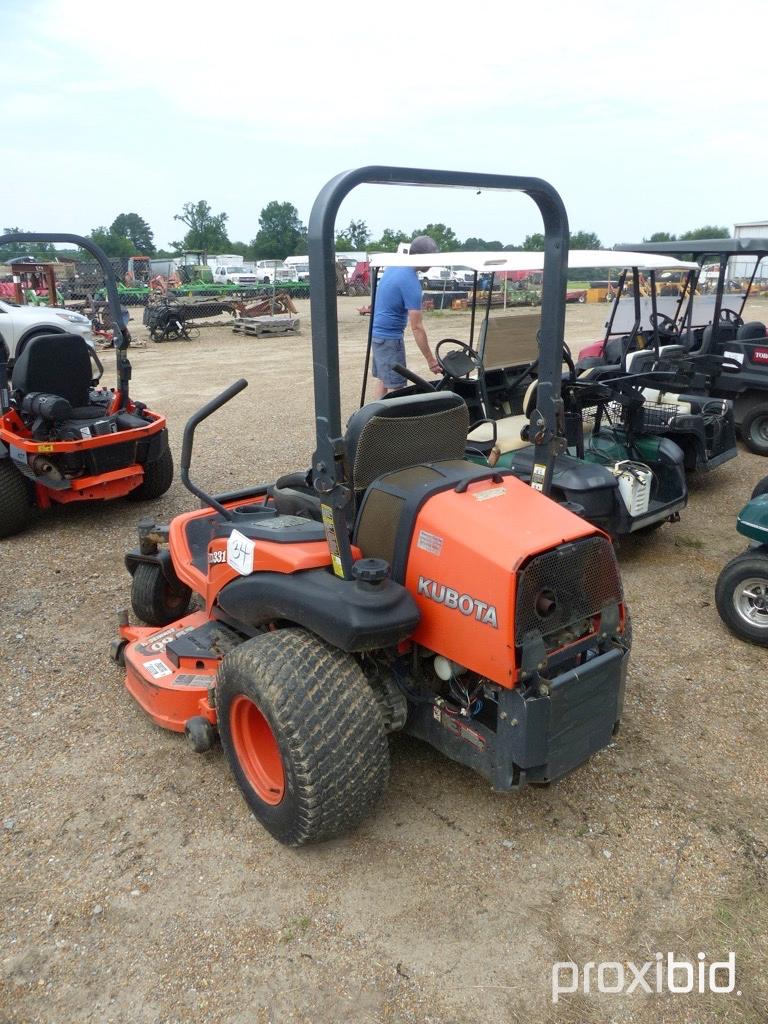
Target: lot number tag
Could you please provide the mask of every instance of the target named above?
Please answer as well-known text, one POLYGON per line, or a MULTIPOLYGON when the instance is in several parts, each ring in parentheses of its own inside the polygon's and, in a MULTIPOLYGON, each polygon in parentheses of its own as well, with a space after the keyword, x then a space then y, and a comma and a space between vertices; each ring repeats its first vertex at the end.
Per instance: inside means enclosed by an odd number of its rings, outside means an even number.
POLYGON ((234 529, 227 539, 227 564, 241 575, 249 575, 253 570, 253 557, 256 543, 234 529))

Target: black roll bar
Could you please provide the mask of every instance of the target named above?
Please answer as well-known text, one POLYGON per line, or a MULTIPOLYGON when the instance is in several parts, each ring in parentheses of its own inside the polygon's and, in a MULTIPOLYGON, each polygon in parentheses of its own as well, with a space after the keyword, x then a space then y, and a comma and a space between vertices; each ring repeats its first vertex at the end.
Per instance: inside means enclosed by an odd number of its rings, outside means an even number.
POLYGON ((120 396, 120 408, 125 408, 129 395, 129 383, 131 375, 131 366, 126 351, 130 343, 130 337, 126 327, 122 321, 122 315, 114 270, 103 249, 91 240, 75 234, 63 233, 53 233, 11 232, 0 235, 0 245, 15 243, 45 243, 66 244, 81 247, 90 253, 99 264, 104 274, 105 284, 113 328, 113 336, 116 353, 118 389, 120 396))
POLYGON ((544 221, 545 247, 542 312, 539 347, 539 383, 535 416, 535 461, 531 485, 547 494, 550 490, 561 401, 561 375, 569 231, 567 215, 560 195, 546 180, 532 177, 374 165, 340 173, 327 183, 316 198, 309 218, 308 237, 316 431, 316 446, 312 466, 314 486, 327 508, 334 510, 333 526, 339 548, 337 571, 349 579, 351 567, 351 554, 341 512, 351 499, 344 463, 340 402, 338 330, 334 257, 334 228, 339 207, 346 196, 361 183, 468 188, 485 190, 526 192, 536 203, 544 221))

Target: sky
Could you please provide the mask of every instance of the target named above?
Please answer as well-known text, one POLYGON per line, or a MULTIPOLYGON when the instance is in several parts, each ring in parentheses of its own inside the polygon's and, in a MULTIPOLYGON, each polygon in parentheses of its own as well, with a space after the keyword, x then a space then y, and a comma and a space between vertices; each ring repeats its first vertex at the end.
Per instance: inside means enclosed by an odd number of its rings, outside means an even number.
MULTIPOLYGON (((0 78, 0 160, 4 181, 0 226, 84 234, 124 212, 137 212, 149 222, 159 247, 184 236, 185 227, 172 219, 185 202, 206 199, 216 213, 226 211, 231 241, 250 241, 258 230, 259 211, 271 200, 293 202, 305 224, 321 186, 340 170, 374 164, 537 176, 547 179, 563 196, 572 230, 596 231, 603 244, 638 241, 650 233, 768 219, 765 49, 768 3, 758 0, 633 5, 583 4, 545 0, 476 6, 466 2, 414 3, 229 2, 135 5, 69 0, 0 0, 4 44, 0 78)), ((454 190, 360 186, 341 205, 337 226, 363 219, 376 236, 386 227, 410 231, 430 222, 445 222, 458 234, 518 244, 542 227, 539 212, 527 196, 454 190)))

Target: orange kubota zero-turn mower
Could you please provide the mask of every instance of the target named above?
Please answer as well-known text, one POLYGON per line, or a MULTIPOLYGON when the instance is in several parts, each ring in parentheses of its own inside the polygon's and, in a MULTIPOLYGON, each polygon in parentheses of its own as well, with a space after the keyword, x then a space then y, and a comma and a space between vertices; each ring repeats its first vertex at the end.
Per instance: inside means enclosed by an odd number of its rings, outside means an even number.
POLYGON ((173 467, 165 419, 128 395, 131 368, 127 353, 130 340, 119 302, 113 269, 103 251, 91 241, 76 235, 15 233, 0 236, 0 244, 24 242, 55 242, 81 246, 92 254, 103 269, 112 322, 117 364, 117 388, 99 386, 102 368, 92 347, 80 336, 65 332, 35 335, 16 354, 10 379, 8 373, 8 346, 0 343, 0 538, 22 531, 29 522, 31 508, 88 500, 108 500, 127 496, 137 500, 157 498, 172 485, 173 467))
POLYGON ((151 628, 130 626, 125 612, 112 655, 126 667, 126 687, 157 725, 186 734, 197 751, 208 749, 218 732, 237 781, 254 815, 278 840, 294 846, 335 836, 368 814, 384 791, 389 769, 387 733, 402 729, 484 775, 498 791, 555 780, 610 743, 621 717, 629 641, 620 576, 612 546, 605 534, 548 497, 560 404, 568 222, 555 189, 540 179, 369 166, 329 181, 314 204, 309 226, 316 439, 312 468, 250 491, 209 497, 188 479, 193 435, 196 426, 247 385, 239 380, 190 419, 184 434, 181 477, 205 507, 177 516, 168 527, 142 521, 139 547, 127 554, 134 610, 151 628), (341 427, 333 242, 337 206, 352 188, 367 181, 526 191, 545 217, 546 243, 538 398, 530 429, 538 451, 531 487, 510 475, 464 460, 469 414, 461 396, 446 392, 371 402, 341 427), (203 608, 189 613, 192 592, 201 596, 203 608))

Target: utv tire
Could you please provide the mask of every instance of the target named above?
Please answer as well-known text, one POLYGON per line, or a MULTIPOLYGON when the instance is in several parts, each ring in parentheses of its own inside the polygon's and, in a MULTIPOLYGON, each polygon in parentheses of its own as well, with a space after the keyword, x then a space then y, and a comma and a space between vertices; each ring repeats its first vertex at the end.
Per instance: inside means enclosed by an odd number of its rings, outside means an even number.
POLYGON ((139 563, 133 576, 131 592, 131 605, 136 616, 150 626, 164 626, 181 618, 187 614, 192 594, 191 589, 180 581, 171 586, 162 571, 159 565, 151 563, 139 563))
POLYGON ((740 428, 743 441, 748 450, 758 455, 768 456, 768 406, 757 406, 749 411, 743 420, 740 428))
POLYGON ((31 504, 29 492, 25 479, 7 458, 0 461, 0 538, 9 537, 22 531, 30 520, 31 504))
POLYGON ((760 480, 753 490, 750 497, 752 499, 768 493, 768 476, 767 476, 760 480))
POLYGON ((762 554, 750 551, 731 560, 722 570, 717 581, 715 593, 717 610, 723 621, 739 638, 768 647, 768 551, 762 554))
POLYGON ((253 814, 276 839, 290 847, 328 840, 354 827, 372 810, 384 792, 389 775, 389 751, 382 718, 374 695, 354 657, 299 628, 285 628, 253 638, 225 657, 218 675, 217 702, 219 734, 233 773, 253 814))
POLYGON ((129 499, 135 501, 156 499, 168 490, 173 480, 174 468, 172 454, 167 444, 158 460, 144 464, 144 476, 141 484, 127 495, 129 499))

